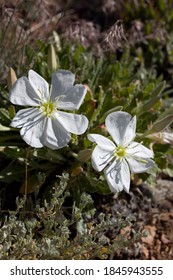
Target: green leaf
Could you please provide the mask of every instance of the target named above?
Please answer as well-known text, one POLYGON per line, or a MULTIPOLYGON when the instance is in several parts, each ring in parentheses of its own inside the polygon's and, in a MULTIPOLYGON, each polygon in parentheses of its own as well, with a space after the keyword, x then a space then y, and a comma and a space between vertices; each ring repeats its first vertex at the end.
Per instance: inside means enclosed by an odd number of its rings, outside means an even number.
POLYGON ((171 115, 169 115, 164 118, 160 120, 155 122, 150 130, 143 134, 145 135, 145 136, 152 133, 159 132, 163 130, 170 125, 173 121, 173 114, 171 115))
POLYGON ((0 172, 0 181, 3 182, 10 183, 14 181, 19 181, 24 175, 25 170, 24 166, 20 165, 15 162, 15 164, 9 165, 0 172))
POLYGON ((166 84, 166 82, 164 81, 162 82, 157 85, 156 86, 153 90, 152 89, 151 96, 155 97, 153 96, 159 96, 157 95, 161 96, 161 94, 165 88, 166 84))
POLYGON ((154 107, 160 100, 161 99, 163 90, 165 89, 166 83, 165 81, 162 82, 157 85, 156 86, 152 91, 151 93, 151 97, 148 101, 144 102, 142 101, 136 109, 135 111, 135 107, 133 110, 135 114, 136 113, 139 116, 148 111, 149 111, 154 108, 154 107))
POLYGON ((146 112, 147 111, 151 110, 158 102, 160 100, 160 96, 154 96, 154 97, 145 103, 144 104, 144 105, 141 104, 137 109, 137 113, 135 113, 139 116, 146 112))
POLYGON ((90 128, 93 127, 94 123, 100 120, 98 118, 101 112, 104 101, 106 96, 105 95, 102 87, 100 85, 100 90, 98 94, 98 103, 97 107, 92 114, 92 117, 91 115, 89 126, 90 128))
POLYGON ((0 119, 3 123, 4 125, 8 125, 11 121, 10 115, 8 110, 4 108, 0 108, 0 119))
POLYGON ((39 159, 42 159, 47 160, 51 162, 57 163, 61 163, 66 161, 65 157, 58 151, 54 151, 46 148, 41 148, 43 149, 38 149, 33 152, 33 156, 39 159))
POLYGON ((5 147, 2 151, 4 154, 13 159, 25 158, 26 156, 26 149, 18 148, 17 146, 15 147, 5 147))

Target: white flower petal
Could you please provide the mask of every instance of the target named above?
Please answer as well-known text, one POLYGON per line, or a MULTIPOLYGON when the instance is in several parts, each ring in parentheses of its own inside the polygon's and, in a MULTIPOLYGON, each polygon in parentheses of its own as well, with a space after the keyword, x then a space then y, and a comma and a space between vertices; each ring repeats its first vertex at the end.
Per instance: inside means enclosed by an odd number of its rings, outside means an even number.
POLYGON ((151 159, 143 158, 145 159, 134 157, 136 158, 131 157, 127 157, 126 159, 129 165, 130 169, 132 173, 140 173, 145 172, 150 169, 155 165, 155 162, 151 159))
POLYGON ((35 90, 40 96, 41 93, 41 98, 47 100, 49 99, 49 86, 45 79, 44 79, 38 74, 34 71, 32 70, 30 70, 28 74, 28 77, 29 81, 32 85, 35 90))
POLYGON ((35 91, 35 90, 29 81, 26 77, 22 77, 18 79, 12 88, 10 92, 9 98, 12 103, 15 104, 25 106, 38 106, 39 104, 38 98, 39 100, 41 97, 38 92, 35 91))
POLYGON ((130 173, 128 165, 125 160, 121 160, 117 159, 119 160, 115 160, 111 165, 106 168, 105 167, 104 173, 109 186, 112 192, 121 192, 124 188, 126 192, 128 192, 130 187, 130 173))
POLYGON ((88 120, 84 115, 80 115, 76 114, 68 113, 60 111, 54 113, 54 115, 60 124, 64 127, 66 131, 79 135, 83 134, 86 130, 88 126, 88 120))
POLYGON ((125 190, 128 194, 130 187, 130 172, 129 167, 126 161, 124 160, 126 159, 123 159, 121 167, 121 176, 123 184, 124 191, 125 190))
POLYGON ((49 118, 46 119, 45 127, 44 131, 40 139, 40 140, 43 145, 48 147, 53 150, 62 148, 66 146, 70 140, 71 136, 61 125, 57 120, 49 118))
POLYGON ((108 115, 105 121, 106 126, 108 131, 114 140, 117 145, 122 145, 126 146, 128 144, 133 140, 135 136, 136 124, 136 117, 133 117, 132 119, 131 115, 125 112, 119 111, 115 112, 114 112, 108 115))
POLYGON ((154 155, 153 151, 147 148, 141 144, 137 142, 131 142, 128 146, 126 150, 127 154, 132 156, 140 158, 153 158, 154 156, 154 155))
POLYGON ((55 72, 52 74, 52 80, 51 84, 52 84, 51 96, 51 100, 54 102, 57 98, 58 97, 65 94, 73 85, 75 80, 75 75, 70 72, 71 71, 64 70, 60 70, 55 72))
POLYGON ((36 116, 41 114, 40 110, 37 108, 29 108, 27 109, 23 109, 18 111, 12 121, 10 125, 10 126, 18 128, 20 128, 28 122, 32 122, 35 118, 36 116))
POLYGON ((99 145, 99 147, 106 151, 114 151, 116 147, 114 143, 112 141, 105 137, 101 135, 97 134, 88 134, 88 136, 87 136, 90 141, 93 142, 94 142, 99 145))
POLYGON ((173 133, 171 132, 165 132, 167 131, 163 132, 165 131, 161 132, 162 138, 163 143, 168 143, 172 145, 173 145, 173 133))
POLYGON ((44 114, 41 114, 37 116, 32 120, 28 123, 25 124, 20 131, 21 136, 26 143, 31 146, 36 148, 40 148, 44 146, 43 145, 40 140, 42 134, 43 134, 45 127, 45 117, 42 115, 44 114))
POLYGON ((108 164, 113 158, 113 153, 109 151, 106 151, 99 146, 97 145, 94 149, 93 153, 92 154, 91 161, 92 159, 92 164, 93 168, 97 171, 102 171, 108 164))
POLYGON ((83 101, 87 90, 85 86, 79 84, 79 85, 72 86, 72 87, 67 90, 64 94, 65 95, 60 96, 57 100, 57 107, 58 109, 71 110, 75 110, 79 109, 83 101))

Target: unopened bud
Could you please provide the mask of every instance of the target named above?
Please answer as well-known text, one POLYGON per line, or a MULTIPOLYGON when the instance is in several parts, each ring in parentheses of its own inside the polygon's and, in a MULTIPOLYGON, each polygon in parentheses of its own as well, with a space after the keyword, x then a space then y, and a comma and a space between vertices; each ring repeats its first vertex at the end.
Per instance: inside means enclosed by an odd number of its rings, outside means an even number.
POLYGON ((49 46, 48 53, 48 67, 51 72, 55 72, 53 71, 57 70, 58 66, 56 55, 54 46, 52 44, 49 46))
POLYGON ((72 177, 77 176, 83 172, 83 170, 82 166, 81 166, 77 165, 79 166, 74 167, 71 172, 71 176, 74 176, 72 177))
POLYGON ((92 152, 92 149, 84 149, 86 150, 81 150, 78 154, 78 160, 82 162, 85 162, 89 160, 91 156, 92 152))
POLYGON ((9 90, 11 90, 12 86, 13 86, 17 79, 17 77, 15 71, 14 72, 13 68, 10 67, 9 70, 7 80, 7 85, 9 90))
POLYGON ((11 119, 14 118, 15 114, 16 114, 15 107, 12 105, 11 104, 8 108, 9 114, 11 119))
POLYGON ((164 131, 162 132, 154 133, 147 136, 146 137, 152 140, 156 143, 161 144, 168 144, 173 145, 173 132, 168 132, 164 131))
POLYGON ((53 31, 53 37, 56 49, 59 51, 61 51, 61 45, 60 38, 56 31, 53 31))

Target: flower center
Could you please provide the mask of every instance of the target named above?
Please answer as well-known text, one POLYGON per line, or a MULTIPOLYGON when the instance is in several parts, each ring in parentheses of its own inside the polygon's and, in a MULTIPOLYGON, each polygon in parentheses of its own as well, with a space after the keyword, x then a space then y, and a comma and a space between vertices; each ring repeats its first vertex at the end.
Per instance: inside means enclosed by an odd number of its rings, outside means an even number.
POLYGON ((124 157, 126 153, 126 148, 122 147, 123 146, 118 146, 115 150, 114 154, 116 155, 114 156, 120 157, 124 157))
POLYGON ((50 117, 55 108, 55 107, 54 103, 49 100, 50 101, 42 103, 41 108, 44 114, 48 117, 50 117))

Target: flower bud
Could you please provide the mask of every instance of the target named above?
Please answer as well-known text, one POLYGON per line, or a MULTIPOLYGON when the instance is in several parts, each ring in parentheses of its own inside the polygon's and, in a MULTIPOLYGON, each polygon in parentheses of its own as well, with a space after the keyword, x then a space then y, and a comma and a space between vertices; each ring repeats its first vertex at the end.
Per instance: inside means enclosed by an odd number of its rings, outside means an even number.
POLYGON ((55 46, 58 51, 61 51, 61 45, 60 38, 56 31, 53 31, 53 38, 55 45, 55 46))
POLYGON ((92 149, 84 149, 86 150, 81 150, 78 154, 78 160, 82 162, 85 162, 89 160, 91 156, 92 152, 92 149))
POLYGON ((55 72, 53 71, 57 70, 58 66, 56 55, 54 46, 52 44, 49 46, 48 53, 48 67, 51 72, 55 72))
POLYGON ((161 144, 168 144, 173 145, 173 132, 168 132, 165 131, 161 132, 153 133, 147 136, 146 137, 152 140, 156 143, 161 144))
POLYGON ((72 178, 73 177, 80 175, 83 171, 83 170, 82 166, 78 165, 79 166, 76 166, 72 169, 71 174, 72 178))
POLYGON ((7 80, 7 85, 9 90, 11 90, 12 86, 13 86, 17 79, 17 77, 15 71, 14 72, 13 68, 10 67, 9 70, 7 80))
POLYGON ((14 118, 15 114, 16 114, 15 107, 14 105, 10 105, 8 108, 9 115, 11 119, 14 118))

